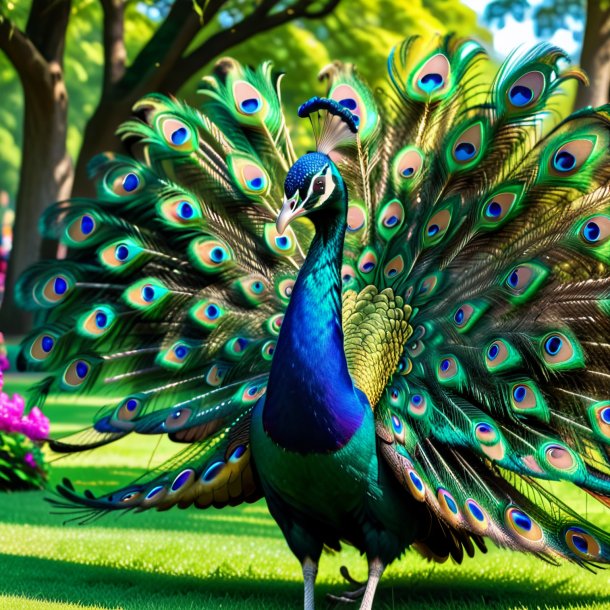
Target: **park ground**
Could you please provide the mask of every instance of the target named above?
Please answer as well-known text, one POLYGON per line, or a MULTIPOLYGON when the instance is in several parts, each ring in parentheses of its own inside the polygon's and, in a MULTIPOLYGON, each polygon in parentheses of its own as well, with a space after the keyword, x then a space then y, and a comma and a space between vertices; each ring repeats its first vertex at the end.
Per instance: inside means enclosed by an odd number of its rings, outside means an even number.
MULTIPOLYGON (((195 509, 108 516, 87 525, 64 523, 69 516, 54 515, 44 499, 48 492, 0 494, 0 609, 27 610, 122 608, 138 610, 229 609, 280 610, 302 606, 301 572, 263 502, 229 509, 200 511, 195 509)), ((377 598, 376 609, 452 610, 541 609, 601 610, 610 608, 610 572, 602 570, 595 574, 567 563, 558 568, 529 556, 494 548, 486 555, 479 554, 460 566, 453 563, 429 564, 412 551, 388 569, 377 598)), ((110 447, 53 462, 49 486, 68 476, 79 489, 85 486, 97 492, 137 477, 147 465, 154 444, 149 437, 128 437, 110 447)), ((365 561, 349 547, 342 553, 323 557, 317 588, 317 608, 332 609, 338 606, 325 600, 325 594, 346 589, 338 570, 345 563, 356 578, 364 579, 366 571, 365 561)), ((68 407, 63 404, 47 404, 44 411, 51 419, 53 433, 59 435, 86 426, 99 405, 89 403, 68 407)), ((600 526, 610 529, 610 513, 567 488, 560 488, 559 494, 600 526)), ((24 392, 33 379, 8 373, 4 390, 24 392)), ((152 463, 157 464, 172 448, 169 444, 157 447, 152 463)))

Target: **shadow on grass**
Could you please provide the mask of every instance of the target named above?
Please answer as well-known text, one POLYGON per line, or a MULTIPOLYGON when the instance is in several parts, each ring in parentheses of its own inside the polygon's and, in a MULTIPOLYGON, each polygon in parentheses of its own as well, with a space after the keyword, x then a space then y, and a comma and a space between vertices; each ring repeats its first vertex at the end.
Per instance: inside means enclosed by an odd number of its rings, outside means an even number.
MULTIPOLYGON (((155 573, 130 569, 120 569, 40 558, 24 557, 0 554, 0 568, 2 572, 2 593, 6 595, 23 595, 29 599, 49 600, 130 609, 236 608, 269 609, 299 608, 302 602, 302 589, 300 583, 281 579, 260 580, 251 575, 225 576, 221 574, 204 579, 155 573)), ((445 581, 447 575, 431 573, 428 577, 418 577, 409 582, 392 580, 382 584, 378 594, 376 608, 445 609, 545 608, 551 607, 568 608, 588 604, 604 604, 608 601, 594 595, 561 593, 549 588, 541 587, 539 581, 525 579, 520 582, 502 583, 495 579, 482 578, 445 581)), ((316 588, 320 608, 333 608, 337 605, 325 601, 324 596, 328 592, 339 593, 338 587, 322 584, 316 588)))
POLYGON ((301 598, 301 587, 299 583, 284 580, 258 581, 251 577, 212 577, 205 579, 91 565, 40 558, 22 557, 0 554, 0 568, 2 572, 2 593, 6 595, 23 595, 30 599, 48 600, 134 609, 153 608, 216 608, 220 607, 287 608, 298 606, 301 598))

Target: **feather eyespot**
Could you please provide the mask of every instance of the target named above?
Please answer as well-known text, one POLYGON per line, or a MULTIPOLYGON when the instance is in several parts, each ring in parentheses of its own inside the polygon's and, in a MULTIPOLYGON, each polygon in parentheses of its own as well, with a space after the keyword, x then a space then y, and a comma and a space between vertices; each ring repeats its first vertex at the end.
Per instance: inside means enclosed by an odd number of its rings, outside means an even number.
POLYGON ((204 472, 201 478, 201 481, 206 484, 212 483, 223 471, 225 467, 225 462, 221 461, 216 461, 211 464, 204 472))
POLYGON ((245 404, 250 404, 254 403, 265 393, 266 389, 266 385, 261 383, 255 384, 247 383, 243 388, 239 390, 238 394, 241 401, 245 404))
POLYGON ((410 492, 414 498, 418 501, 423 502, 426 496, 426 487, 422 479, 418 473, 411 467, 407 467, 405 481, 410 492))
POLYGON ((350 204, 348 208, 347 217, 347 231, 350 233, 355 233, 365 228, 367 216, 366 212, 359 204, 350 204))
POLYGON ((424 394, 416 393, 411 396, 408 405, 407 409, 410 415, 416 419, 420 419, 424 418, 427 414, 428 410, 428 402, 427 398, 424 394))
POLYGON ((602 559, 602 551, 601 546, 596 538, 581 527, 573 526, 567 529, 564 536, 567 545, 572 552, 578 557, 586 560, 593 561, 602 559))
POLYGON ((73 289, 75 285, 74 279, 67 274, 56 274, 49 277, 45 280, 41 280, 34 286, 34 297, 38 305, 45 308, 49 308, 54 306, 67 298, 73 289))
POLYGON ((170 488, 170 492, 176 492, 182 490, 193 482, 195 477, 195 471, 189 468, 184 470, 176 477, 172 483, 170 488))
POLYGON ((282 326, 284 319, 284 314, 279 313, 272 316, 265 321, 264 326, 265 330, 271 335, 278 336, 282 326))
POLYGON ((241 359, 251 343, 251 341, 244 337, 234 337, 225 343, 223 350, 225 355, 230 359, 235 361, 241 359))
POLYGON ((247 82, 242 80, 239 80, 233 83, 233 94, 237 111, 241 114, 247 116, 257 115, 263 107, 263 98, 257 89, 247 82))
POLYGON ((427 299, 435 293, 439 285, 439 274, 434 274, 424 278, 420 283, 416 296, 421 298, 424 297, 427 299))
POLYGON ((481 151, 481 145, 483 138, 483 129, 481 121, 476 123, 465 129, 456 140, 452 149, 452 156, 454 161, 459 165, 464 166, 468 166, 477 159, 481 151))
POLYGON ((257 162, 254 158, 241 155, 229 155, 227 161, 232 175, 238 188, 247 196, 255 200, 259 200, 267 195, 271 185, 269 177, 263 166, 257 162))
POLYGON ((142 409, 143 403, 141 399, 135 396, 130 396, 123 400, 116 409, 111 419, 111 425, 116 428, 127 431, 132 430, 134 426, 134 422, 133 422, 140 413, 142 409))
POLYGON ((404 403, 404 394, 402 389, 394 384, 389 390, 389 400, 391 405, 395 407, 402 407, 404 403))
POLYGON ((276 341, 268 341, 262 346, 261 350, 261 354, 264 360, 271 361, 276 347, 276 341))
POLYGON ((133 266, 137 261, 141 259, 144 253, 142 247, 132 239, 124 239, 124 240, 108 244, 100 249, 98 253, 99 259, 103 266, 112 271, 121 272, 133 266))
POLYGON ((209 237, 202 237, 191 241, 188 247, 188 251, 191 259, 197 268, 206 273, 219 273, 225 270, 234 263, 234 254, 230 247, 222 240, 209 237))
POLYGON ((610 217, 603 215, 599 215, 590 218, 583 223, 580 229, 579 234, 582 240, 586 245, 597 247, 607 242, 610 237, 610 217))
POLYGON ((449 210, 445 209, 434 214, 430 219, 426 227, 424 238, 424 243, 427 245, 434 244, 441 240, 449 228, 451 221, 451 213, 449 210))
POLYGON ((520 77, 510 88, 507 92, 509 104, 516 109, 524 109, 529 107, 538 101, 545 87, 545 77, 540 71, 531 71, 520 77))
POLYGON ((404 425, 400 418, 392 413, 391 419, 392 427, 394 434, 396 438, 399 442, 404 443, 405 433, 404 429, 404 425))
POLYGON ((228 371, 228 367, 219 365, 214 363, 210 368, 205 377, 206 383, 214 387, 221 385, 228 371))
POLYGON ((137 503, 141 498, 142 494, 139 488, 137 489, 132 489, 122 494, 122 495, 119 499, 119 503, 124 506, 131 506, 137 503))
POLYGON ((519 193, 515 192, 503 192, 497 193, 485 201, 482 210, 481 224, 485 228, 496 228, 506 220, 518 206, 521 196, 522 188, 519 193))
POLYGON ((544 336, 541 342, 543 359, 546 365, 555 369, 567 369, 582 368, 584 365, 584 356, 580 347, 576 340, 563 333, 554 332, 544 336))
POLYGON ((404 269, 404 261, 401 255, 397 255, 392 259, 388 262, 384 269, 384 274, 387 279, 392 279, 401 274, 404 269))
POLYGON ((550 444, 543 447, 540 451, 543 462, 553 470, 563 473, 574 473, 578 468, 579 464, 573 452, 563 445, 555 444, 550 444))
POLYGON ((199 204, 193 199, 185 197, 181 197, 166 201, 161 202, 158 209, 162 217, 173 226, 178 227, 182 227, 202 224, 202 213, 199 204))
POLYGON ((489 518, 483 508, 474 500, 470 498, 465 503, 464 514, 468 522, 475 532, 482 534, 489 528, 489 518))
POLYGON ((330 91, 329 98, 336 101, 351 112, 355 119, 356 124, 366 126, 368 117, 366 109, 361 97, 358 93, 352 86, 345 84, 339 84, 330 91))
POLYGON ((293 289, 294 289, 295 279, 290 277, 285 277, 278 280, 276 287, 276 291, 278 296, 282 302, 287 303, 290 299, 293 289))
POLYGON ((393 165, 393 170, 395 178, 398 184, 406 183, 414 178, 419 174, 424 162, 424 156, 420 150, 412 146, 408 146, 400 151, 395 158, 393 165))
POLYGON ((557 176, 570 176, 579 170, 590 157, 595 145, 595 139, 583 138, 571 141, 559 147, 551 156, 550 168, 552 173, 557 176))
POLYGON ((397 367, 397 372, 402 375, 407 375, 412 371, 413 365, 410 359, 404 356, 402 356, 399 360, 397 367))
POLYGON ((172 410, 165 420, 164 425, 167 431, 170 432, 176 431, 183 428, 188 422, 192 414, 192 410, 189 408, 183 407, 179 407, 172 410))
POLYGON ((544 421, 548 421, 549 415, 548 407, 542 395, 534 383, 529 380, 523 380, 509 386, 511 406, 516 413, 525 414, 536 417, 544 421))
POLYGON ((423 341, 417 339, 411 342, 406 346, 410 356, 416 358, 422 354, 425 350, 425 345, 423 341))
POLYGON ((506 450, 501 433, 495 425, 490 422, 485 421, 477 423, 474 427, 474 435, 477 442, 478 449, 482 451, 488 458, 494 461, 500 461, 505 458, 506 450))
POLYGON ((260 275, 251 275, 236 281, 234 285, 240 295, 246 302, 249 306, 254 307, 261 305, 264 301, 268 299, 269 290, 269 286, 266 279, 260 275))
POLYGON ((437 379, 441 383, 453 385, 456 383, 460 383, 462 374, 460 365, 457 359, 452 356, 445 356, 439 360, 437 368, 437 379))
POLYGON ((91 363, 84 359, 75 360, 67 366, 64 372, 62 381, 65 388, 71 390, 81 387, 87 380, 90 376, 92 370, 91 363))
POLYGON ((240 444, 231 451, 227 460, 230 463, 237 463, 247 458, 248 451, 249 449, 248 445, 240 444))
POLYGON ((223 307, 219 303, 209 300, 205 300, 194 304, 189 311, 190 317, 207 330, 212 330, 218 326, 222 318, 226 313, 223 307))
POLYGON ((587 413, 592 428, 598 438, 607 443, 610 438, 610 401, 603 401, 593 404, 588 408, 587 413))
POLYGON ((388 240, 392 238, 398 231, 402 227, 404 219, 404 209, 401 203, 396 199, 389 201, 378 213, 377 227, 380 234, 384 239, 388 240))
POLYGON ((157 504, 165 498, 167 494, 167 488, 162 485, 155 485, 147 492, 142 502, 142 506, 152 506, 157 504))
POLYGON ((128 305, 137 309, 143 310, 156 308, 169 296, 170 292, 160 281, 155 278, 145 278, 127 288, 123 294, 123 299, 128 305))
POLYGON ((110 190, 116 195, 122 197, 131 196, 139 192, 144 187, 144 182, 135 169, 131 171, 120 173, 113 172, 109 178, 110 190))
POLYGON ((270 251, 277 256, 286 257, 292 256, 296 252, 297 240, 295 235, 291 227, 287 227, 281 235, 279 234, 275 223, 265 223, 264 233, 265 243, 270 251))
POLYGON ((413 78, 413 83, 415 91, 421 99, 436 99, 446 91, 449 79, 450 71, 450 64, 448 59, 443 53, 437 53, 428 59, 416 72, 413 78))
POLYGON ((375 269, 377 265, 378 261, 377 254, 369 246, 363 252, 358 262, 358 268, 361 273, 366 275, 372 273, 375 269))
POLYGON ((509 272, 504 281, 505 286, 514 301, 519 302, 524 301, 531 297, 541 285, 548 275, 548 270, 541 266, 533 263, 524 263, 515 267, 509 272))
POLYGON ((174 369, 182 367, 186 362, 192 350, 192 347, 183 341, 179 340, 169 347, 158 354, 157 361, 158 364, 167 368, 174 369))
POLYGON ((77 332, 81 335, 92 338, 101 337, 112 327, 116 317, 114 310, 110 307, 105 305, 96 308, 80 317, 77 323, 77 332))
POLYGON ((41 362, 49 358, 55 347, 57 342, 56 337, 49 333, 45 332, 36 337, 32 343, 29 352, 31 358, 37 362, 41 362))
POLYGON ((158 123, 164 140, 169 147, 179 152, 189 153, 195 150, 198 146, 198 138, 194 129, 187 123, 171 116, 166 115, 159 118, 158 123))
POLYGON ((95 232, 97 228, 97 223, 95 217, 91 214, 87 213, 76 218, 71 222, 66 231, 67 236, 70 242, 74 244, 81 244, 89 240, 95 232))
POLYGON ((439 488, 437 492, 437 499, 443 515, 448 522, 454 525, 458 525, 461 520, 461 515, 457 503, 452 495, 445 489, 439 488))
POLYGON ((495 372, 503 371, 515 367, 521 363, 521 357, 511 344, 506 341, 501 339, 497 339, 490 344, 485 351, 485 364, 488 371, 495 372))
POLYGON ((508 507, 505 512, 505 522, 511 532, 517 536, 521 540, 525 542, 538 543, 543 540, 543 533, 541 528, 527 513, 515 507, 508 507))
POLYGON ((471 326, 471 322, 474 322, 476 317, 475 314, 478 313, 472 305, 466 303, 462 305, 456 309, 453 315, 453 321, 457 328, 461 331, 465 331, 471 326))

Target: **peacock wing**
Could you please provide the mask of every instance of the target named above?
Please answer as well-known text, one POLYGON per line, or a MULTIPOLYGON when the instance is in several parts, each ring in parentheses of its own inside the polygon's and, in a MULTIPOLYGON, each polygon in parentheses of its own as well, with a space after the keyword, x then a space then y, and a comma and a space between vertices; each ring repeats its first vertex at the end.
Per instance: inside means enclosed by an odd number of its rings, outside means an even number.
MULTIPOLYGON (((77 495, 68 483, 59 487, 62 496, 92 509, 168 507, 175 504, 223 505, 259 497, 248 445, 248 428, 254 403, 264 394, 276 339, 311 230, 298 222, 280 237, 274 223, 282 200, 284 175, 295 158, 279 100, 279 78, 266 63, 255 71, 230 60, 222 60, 200 89, 206 97, 201 112, 171 98, 152 94, 136 104, 133 117, 118 130, 132 156, 100 155, 89 167, 98 195, 57 203, 46 212, 40 224, 45 236, 59 239, 70 248, 66 260, 41 262, 24 273, 17 290, 22 305, 35 312, 39 327, 23 341, 19 361, 23 369, 48 372, 29 400, 41 406, 47 396, 71 403, 73 408, 95 396, 106 398, 91 427, 51 443, 56 451, 77 451, 109 443, 131 434, 162 435, 188 445, 170 461, 128 487, 101 498, 77 495)), ((151 436, 151 452, 157 443, 151 436)))
MULTIPOLYGON (((413 327, 398 361, 387 359, 386 385, 375 407, 380 452, 410 495, 426 504, 457 541, 485 536, 506 547, 530 551, 548 559, 561 556, 582 564, 610 561, 610 537, 563 503, 545 482, 562 481, 577 486, 610 505, 610 381, 609 332, 610 259, 607 246, 610 239, 610 110, 587 108, 561 119, 561 86, 569 78, 583 78, 561 51, 546 44, 507 58, 490 86, 481 49, 472 42, 446 38, 433 48, 418 40, 406 41, 389 59, 392 90, 379 99, 380 137, 359 152, 363 160, 347 188, 366 195, 352 202, 344 262, 346 347, 354 371, 376 361, 361 335, 347 329, 356 308, 356 294, 372 284, 380 295, 389 288, 411 308, 408 324, 413 327)), ((369 306, 371 325, 381 309, 369 306)), ((386 350, 393 355, 396 347, 390 339, 386 350)), ((366 328, 368 316, 353 326, 366 328)), ((358 384, 370 383, 358 372, 358 384)))

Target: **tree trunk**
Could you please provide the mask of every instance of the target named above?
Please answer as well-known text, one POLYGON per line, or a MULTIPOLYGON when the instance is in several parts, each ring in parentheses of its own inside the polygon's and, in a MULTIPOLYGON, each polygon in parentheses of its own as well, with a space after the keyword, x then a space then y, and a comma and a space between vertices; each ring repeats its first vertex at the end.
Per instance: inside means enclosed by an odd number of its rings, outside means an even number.
POLYGON ((93 196, 95 191, 94 186, 87 174, 87 165, 94 156, 102 152, 123 152, 123 146, 116 132, 119 125, 129 117, 132 105, 131 99, 126 102, 112 102, 102 100, 87 124, 85 130, 75 169, 72 196, 78 197, 87 196, 93 196))
POLYGON ((586 106, 596 107, 607 103, 609 99, 610 79, 610 8, 602 8, 600 0, 587 0, 587 6, 586 25, 580 64, 589 78, 591 84, 587 87, 580 85, 575 105, 576 109, 586 106))
POLYGON ((51 258, 55 256, 54 245, 42 239, 38 230, 38 219, 49 204, 68 197, 71 189, 73 176, 72 164, 66 150, 67 118, 68 99, 61 70, 58 64, 50 64, 43 78, 31 80, 24 84, 25 106, 23 125, 23 136, 22 159, 19 188, 16 204, 16 214, 13 232, 13 244, 0 316, 0 328, 5 334, 16 335, 26 333, 31 326, 31 315, 20 308, 15 301, 15 281, 25 269, 42 258, 51 258))

